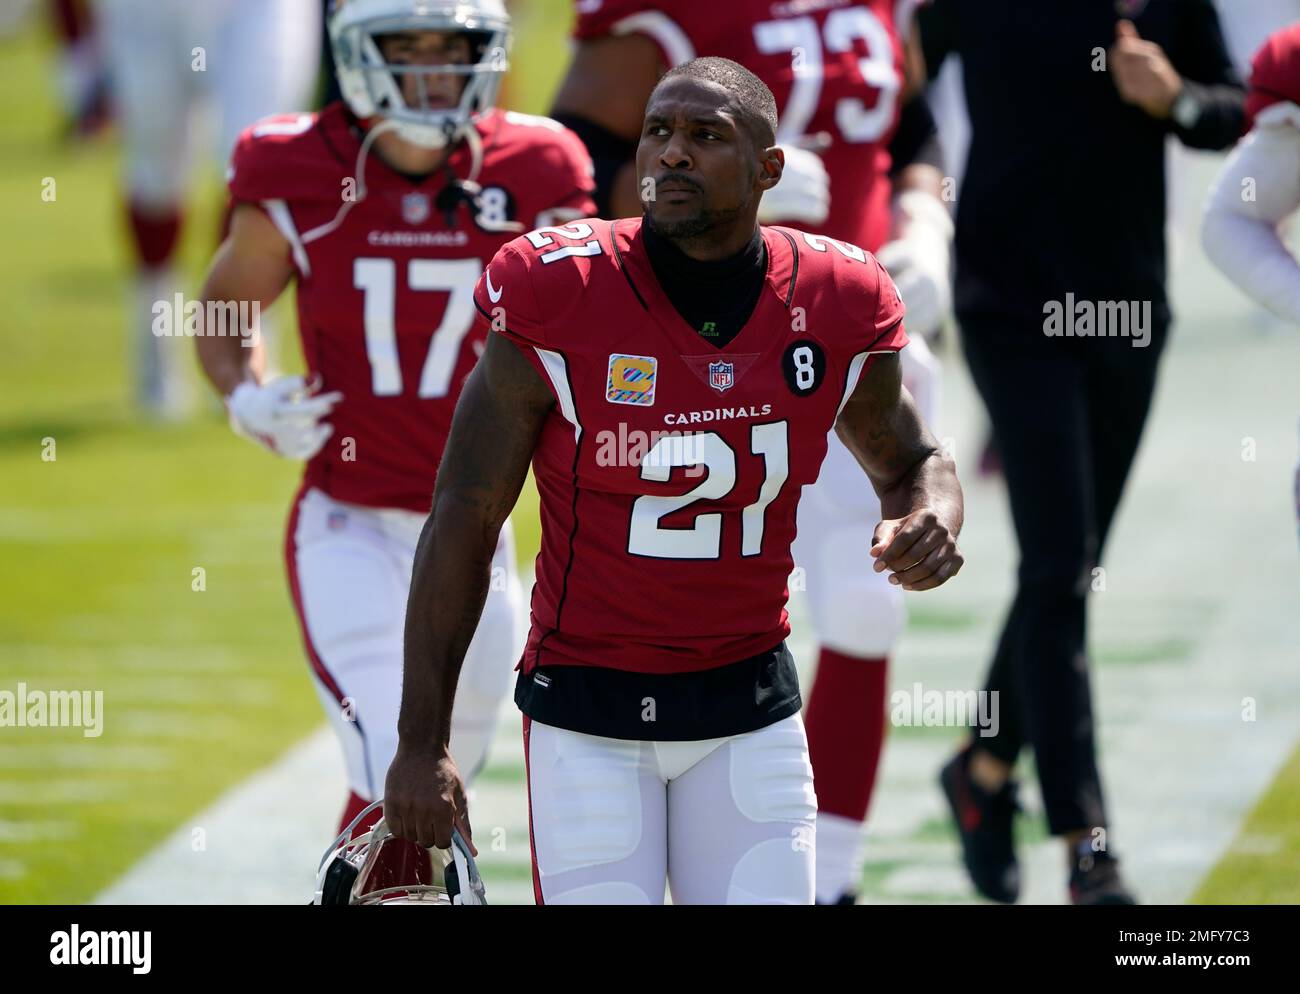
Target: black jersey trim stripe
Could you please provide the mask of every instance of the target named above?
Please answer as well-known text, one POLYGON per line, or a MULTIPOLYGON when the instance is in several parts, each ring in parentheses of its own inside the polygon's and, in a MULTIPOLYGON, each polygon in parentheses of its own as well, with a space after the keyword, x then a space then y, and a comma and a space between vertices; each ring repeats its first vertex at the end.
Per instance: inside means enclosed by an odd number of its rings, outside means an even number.
POLYGON ((902 324, 904 319, 901 317, 889 326, 867 345, 867 352, 877 343, 890 334, 902 324))
POLYGON ((797 244, 793 236, 783 229, 777 227, 778 232, 785 237, 790 246, 793 255, 792 270, 785 302, 787 310, 791 307, 796 283, 799 263, 799 252, 797 244))
POLYGON ((623 261, 622 255, 618 247, 617 240, 616 221, 610 221, 610 230, 611 245, 616 264, 624 276, 629 286, 644 310, 648 312, 649 308, 644 298, 635 284, 623 261))
MULTIPOLYGON (((518 346, 532 348, 545 348, 547 347, 513 330, 507 325, 502 325, 506 336, 518 346)), ((475 308, 484 319, 493 323, 497 318, 485 310, 475 296, 473 300, 475 308)), ((488 330, 498 333, 494 327, 488 330)))

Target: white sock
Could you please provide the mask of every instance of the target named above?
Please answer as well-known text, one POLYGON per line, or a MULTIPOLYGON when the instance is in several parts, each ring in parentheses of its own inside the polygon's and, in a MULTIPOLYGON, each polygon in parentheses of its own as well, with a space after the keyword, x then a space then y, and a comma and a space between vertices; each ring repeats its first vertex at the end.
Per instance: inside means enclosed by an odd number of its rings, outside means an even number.
POLYGON ((188 367, 193 360, 193 340, 184 336, 184 313, 172 315, 170 337, 154 334, 155 305, 161 301, 170 311, 175 311, 175 295, 181 288, 175 273, 167 267, 139 270, 134 283, 129 320, 135 355, 134 375, 136 403, 149 414, 169 420, 181 419, 189 412, 191 397, 188 367))
POLYGON ((847 891, 858 892, 864 861, 864 823, 837 815, 819 812, 816 817, 815 893, 819 903, 834 903, 847 891))

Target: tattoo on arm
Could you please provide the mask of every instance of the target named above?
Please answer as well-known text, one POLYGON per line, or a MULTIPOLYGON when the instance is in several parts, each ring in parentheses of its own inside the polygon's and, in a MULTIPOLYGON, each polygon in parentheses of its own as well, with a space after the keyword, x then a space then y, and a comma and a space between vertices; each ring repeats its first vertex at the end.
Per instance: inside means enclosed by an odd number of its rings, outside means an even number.
POLYGON ((932 506, 949 514, 955 533, 961 522, 961 499, 954 466, 924 422, 909 392, 902 384, 900 360, 896 353, 874 357, 836 421, 836 434, 860 463, 880 497, 885 518, 901 517, 922 506, 932 506))

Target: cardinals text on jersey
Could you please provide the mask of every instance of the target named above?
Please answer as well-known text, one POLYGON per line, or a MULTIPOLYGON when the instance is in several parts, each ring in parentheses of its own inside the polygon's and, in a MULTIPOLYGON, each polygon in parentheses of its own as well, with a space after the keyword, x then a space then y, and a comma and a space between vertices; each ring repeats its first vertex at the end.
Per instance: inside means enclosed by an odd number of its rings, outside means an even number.
MULTIPOLYGON (((288 115, 265 120, 245 131, 235 149, 228 181, 232 200, 260 205, 290 243, 298 278, 297 303, 305 359, 325 390, 342 392, 343 400, 333 412, 334 435, 308 465, 305 482, 344 502, 426 512, 455 403, 484 342, 475 325, 471 292, 487 261, 514 233, 501 233, 500 222, 519 221, 517 230, 593 211, 589 157, 578 138, 550 119, 493 110, 474 120, 484 146, 478 214, 463 202, 447 213, 438 200, 449 179, 444 168, 420 180, 391 171, 376 154, 360 156, 362 132, 343 104, 333 104, 319 114, 288 115)), ((449 169, 462 179, 468 172, 469 149, 462 143, 447 160, 449 169)))
POLYGON ((557 397, 534 456, 543 534, 524 666, 585 665, 664 673, 708 669, 752 656, 776 646, 789 631, 784 604, 799 491, 816 478, 836 415, 874 353, 897 351, 905 344, 901 304, 891 281, 873 257, 855 245, 780 227, 762 228, 769 262, 763 293, 744 329, 721 350, 711 346, 677 314, 656 281, 640 236, 641 220, 584 220, 530 232, 499 251, 474 292, 482 324, 518 343, 557 397), (650 439, 649 449, 627 460, 602 457, 618 437, 650 439))

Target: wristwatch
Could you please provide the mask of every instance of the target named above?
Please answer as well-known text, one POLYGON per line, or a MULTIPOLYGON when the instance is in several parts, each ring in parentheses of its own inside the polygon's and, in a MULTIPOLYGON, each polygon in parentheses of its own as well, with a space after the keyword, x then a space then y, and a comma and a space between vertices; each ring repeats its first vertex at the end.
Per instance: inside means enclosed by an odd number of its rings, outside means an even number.
POLYGON ((1176 124, 1185 129, 1191 129, 1197 122, 1201 114, 1201 103, 1184 85, 1171 106, 1170 115, 1176 124))

